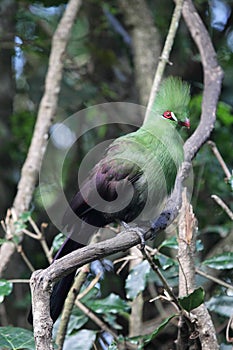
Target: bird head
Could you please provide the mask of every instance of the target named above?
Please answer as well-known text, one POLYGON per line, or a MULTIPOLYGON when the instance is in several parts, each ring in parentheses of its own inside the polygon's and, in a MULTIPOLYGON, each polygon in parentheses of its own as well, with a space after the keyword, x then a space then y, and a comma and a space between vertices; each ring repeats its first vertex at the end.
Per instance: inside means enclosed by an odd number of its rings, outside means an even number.
POLYGON ((190 122, 189 118, 187 118, 186 116, 184 120, 178 120, 174 113, 171 111, 165 111, 162 115, 162 117, 171 121, 175 123, 180 126, 184 126, 188 128, 190 128, 190 122))
POLYGON ((157 94, 153 108, 153 112, 163 118, 167 120, 176 127, 183 126, 189 128, 190 126, 190 122, 188 118, 188 107, 190 100, 190 86, 179 78, 175 77, 169 77, 163 81, 157 94))

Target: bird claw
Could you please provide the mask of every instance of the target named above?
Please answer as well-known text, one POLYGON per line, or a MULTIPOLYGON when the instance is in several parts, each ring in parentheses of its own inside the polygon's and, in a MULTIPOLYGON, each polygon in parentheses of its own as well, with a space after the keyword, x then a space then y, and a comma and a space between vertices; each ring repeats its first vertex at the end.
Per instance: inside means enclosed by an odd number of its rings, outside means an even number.
POLYGON ((159 231, 166 229, 168 225, 171 218, 171 212, 169 211, 165 211, 160 214, 160 215, 156 220, 151 222, 151 226, 150 229, 152 232, 151 240, 155 238, 156 232, 159 231))
POLYGON ((122 226, 123 226, 125 230, 129 230, 135 232, 139 237, 141 241, 140 244, 139 248, 140 250, 144 250, 145 246, 145 232, 146 234, 145 230, 139 227, 135 227, 131 226, 125 222, 122 221, 122 226))

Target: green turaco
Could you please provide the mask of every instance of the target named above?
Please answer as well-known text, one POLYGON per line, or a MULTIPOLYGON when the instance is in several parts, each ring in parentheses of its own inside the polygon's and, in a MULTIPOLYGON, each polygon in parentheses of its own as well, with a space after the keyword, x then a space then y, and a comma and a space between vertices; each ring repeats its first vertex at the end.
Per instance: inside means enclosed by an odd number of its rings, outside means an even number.
MULTIPOLYGON (((102 227, 110 223, 122 221, 128 223, 140 221, 149 222, 157 217, 162 212, 166 198, 172 192, 177 172, 183 160, 183 146, 182 141, 177 130, 182 126, 189 127, 188 108, 190 97, 189 85, 174 77, 170 77, 162 82, 153 109, 143 124, 137 131, 118 138, 109 146, 102 158, 91 171, 70 204, 71 209, 79 219, 73 220, 69 209, 65 214, 63 220, 64 227, 69 236, 55 257, 57 259, 82 246, 97 227, 102 227)), ((51 317, 55 321, 61 312, 65 299, 73 281, 75 272, 63 278, 55 285, 51 298, 51 317)))

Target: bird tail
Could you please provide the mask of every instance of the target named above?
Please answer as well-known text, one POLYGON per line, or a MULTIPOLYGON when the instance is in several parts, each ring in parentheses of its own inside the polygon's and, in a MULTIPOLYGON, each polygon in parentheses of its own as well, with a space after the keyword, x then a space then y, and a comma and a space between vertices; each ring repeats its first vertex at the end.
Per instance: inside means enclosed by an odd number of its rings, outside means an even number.
MULTIPOLYGON (((64 305, 65 300, 71 287, 73 283, 76 272, 77 271, 73 271, 73 272, 66 276, 56 283, 53 289, 50 300, 50 314, 53 321, 54 322, 56 321, 60 314, 64 305)), ((71 239, 68 237, 56 255, 54 260, 56 260, 68 254, 73 251, 81 248, 85 246, 84 245, 71 239)))

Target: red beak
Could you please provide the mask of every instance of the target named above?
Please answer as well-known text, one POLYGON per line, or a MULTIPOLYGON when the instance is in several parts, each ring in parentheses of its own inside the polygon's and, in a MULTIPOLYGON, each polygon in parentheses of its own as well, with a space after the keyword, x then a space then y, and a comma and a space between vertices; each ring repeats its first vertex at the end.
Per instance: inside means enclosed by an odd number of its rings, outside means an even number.
POLYGON ((179 121, 179 125, 187 127, 189 130, 190 126, 190 121, 187 117, 185 120, 186 121, 179 121))

